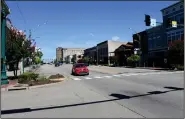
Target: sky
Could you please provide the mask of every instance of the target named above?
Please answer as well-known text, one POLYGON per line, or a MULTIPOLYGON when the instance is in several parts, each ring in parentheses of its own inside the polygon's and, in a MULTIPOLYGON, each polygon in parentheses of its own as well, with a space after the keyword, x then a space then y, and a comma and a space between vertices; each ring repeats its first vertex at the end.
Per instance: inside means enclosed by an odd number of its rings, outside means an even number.
POLYGON ((56 47, 73 48, 89 48, 95 46, 96 44, 106 40, 117 40, 125 42, 132 41, 132 34, 145 30, 150 27, 146 27, 144 22, 145 14, 150 14, 151 18, 155 18, 158 22, 162 22, 162 14, 160 10, 172 4, 178 2, 172 1, 111 1, 75 1, 71 2, 63 1, 8 1, 7 4, 10 7, 11 14, 7 16, 11 19, 13 26, 20 30, 25 30, 28 35, 30 28, 32 32, 32 38, 36 40, 36 45, 41 48, 44 55, 42 59, 50 59, 56 57, 56 47))

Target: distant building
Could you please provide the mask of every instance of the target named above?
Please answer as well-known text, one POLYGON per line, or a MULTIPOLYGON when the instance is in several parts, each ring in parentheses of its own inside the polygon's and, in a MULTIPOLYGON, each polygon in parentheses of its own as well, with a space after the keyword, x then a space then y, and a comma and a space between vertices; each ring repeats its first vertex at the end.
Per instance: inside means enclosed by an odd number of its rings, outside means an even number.
MULTIPOLYGON (((83 58, 83 54, 74 54, 72 58, 73 58, 73 61, 70 62, 75 62, 75 63, 79 60, 83 58)), ((71 60, 72 60, 72 59, 71 58, 71 60)))
POLYGON ((78 54, 78 55, 83 54, 84 54, 84 49, 82 48, 65 48, 59 47, 57 48, 56 49, 56 58, 59 62, 61 60, 69 62, 70 58, 74 57, 73 56, 73 55, 78 54))
MULTIPOLYGON (((70 57, 68 56, 73 56, 75 54, 80 54, 78 55, 83 54, 84 54, 84 48, 63 48, 63 54, 62 52, 63 56, 63 60, 65 61, 67 60, 65 60, 67 56, 70 57)), ((69 58, 68 57, 68 59, 69 59, 69 58)))
POLYGON ((97 45, 96 47, 97 51, 97 60, 98 64, 109 64, 113 62, 110 62, 110 57, 113 57, 114 55, 114 53, 115 49, 116 49, 123 44, 124 44, 124 42, 118 41, 107 40, 98 44, 97 45))
POLYGON ((97 61, 97 55, 96 46, 89 48, 84 50, 84 57, 88 57, 90 59, 91 63, 95 64, 97 61))
POLYGON ((62 47, 58 47, 57 49, 56 47, 56 57, 57 61, 59 61, 63 60, 63 48, 62 47))
POLYGON ((133 43, 131 42, 126 43, 128 44, 123 44, 114 51, 115 52, 115 56, 118 64, 116 65, 123 66, 127 66, 127 58, 133 54, 134 52, 133 43))

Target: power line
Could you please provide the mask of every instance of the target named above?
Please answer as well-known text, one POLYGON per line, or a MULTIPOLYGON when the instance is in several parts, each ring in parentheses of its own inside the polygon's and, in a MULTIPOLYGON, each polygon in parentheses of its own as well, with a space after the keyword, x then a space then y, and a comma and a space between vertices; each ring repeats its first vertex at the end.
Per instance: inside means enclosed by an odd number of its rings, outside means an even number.
POLYGON ((16 1, 16 4, 19 12, 24 21, 24 22, 26 26, 26 22, 27 23, 25 18, 19 6, 18 1, 16 1))

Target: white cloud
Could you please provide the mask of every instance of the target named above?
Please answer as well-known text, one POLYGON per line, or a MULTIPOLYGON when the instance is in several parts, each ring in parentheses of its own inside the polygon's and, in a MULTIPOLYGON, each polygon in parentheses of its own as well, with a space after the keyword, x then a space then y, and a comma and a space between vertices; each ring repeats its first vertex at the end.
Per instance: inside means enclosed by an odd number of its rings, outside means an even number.
POLYGON ((121 39, 117 36, 113 36, 112 39, 114 41, 119 41, 121 39))
POLYGON ((89 33, 90 36, 94 37, 95 35, 93 33, 89 33))

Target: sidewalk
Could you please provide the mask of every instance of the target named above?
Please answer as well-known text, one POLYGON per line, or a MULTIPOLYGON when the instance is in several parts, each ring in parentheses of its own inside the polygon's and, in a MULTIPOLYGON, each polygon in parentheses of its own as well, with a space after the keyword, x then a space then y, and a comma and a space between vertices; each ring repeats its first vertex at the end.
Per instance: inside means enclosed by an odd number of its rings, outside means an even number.
POLYGON ((113 117, 122 118, 142 118, 141 116, 118 104, 114 102, 114 99, 112 100, 105 97, 93 91, 86 85, 81 82, 67 81, 63 83, 57 84, 54 86, 40 88, 28 90, 26 91, 16 91, 5 93, 7 92, 2 92, 2 110, 21 109, 26 108, 28 108, 22 111, 25 113, 3 114, 1 111, 2 117, 3 118, 12 118, 10 117, 19 118, 47 118, 83 118, 109 118, 113 117))

